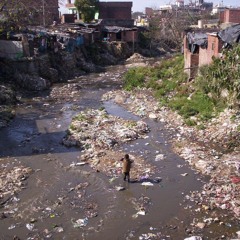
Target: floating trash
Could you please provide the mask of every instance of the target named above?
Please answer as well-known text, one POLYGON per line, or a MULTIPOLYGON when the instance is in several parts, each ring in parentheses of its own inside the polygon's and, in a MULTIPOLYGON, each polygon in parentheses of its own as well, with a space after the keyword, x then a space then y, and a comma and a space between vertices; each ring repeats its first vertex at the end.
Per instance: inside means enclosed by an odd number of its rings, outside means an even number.
POLYGON ((146 186, 154 186, 154 184, 150 182, 144 182, 142 183, 141 184, 141 185, 146 186))
POLYGON ((26 224, 26 228, 30 231, 33 231, 34 227, 34 224, 26 224))
POLYGON ((76 228, 83 227, 87 226, 88 222, 88 218, 83 218, 85 219, 79 219, 75 222, 73 222, 73 227, 76 228))

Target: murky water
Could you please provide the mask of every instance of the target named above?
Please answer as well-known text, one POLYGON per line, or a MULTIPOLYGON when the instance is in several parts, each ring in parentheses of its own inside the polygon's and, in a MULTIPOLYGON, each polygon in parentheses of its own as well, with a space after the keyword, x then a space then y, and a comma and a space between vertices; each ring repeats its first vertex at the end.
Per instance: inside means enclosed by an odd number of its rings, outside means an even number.
MULTIPOLYGON (((147 188, 138 183, 129 183, 123 182, 120 176, 113 185, 104 174, 93 171, 88 165, 73 168, 69 168, 70 163, 78 161, 81 152, 76 148, 67 148, 60 143, 70 122, 72 117, 82 110, 88 108, 98 108, 103 106, 107 109, 108 113, 129 119, 137 120, 138 117, 109 101, 104 103, 100 101, 102 94, 110 90, 121 87, 120 76, 125 70, 124 66, 110 68, 106 74, 93 74, 71 81, 68 85, 75 84, 81 85, 76 96, 69 100, 59 98, 55 102, 49 97, 47 92, 29 99, 25 98, 17 109, 17 116, 8 128, 0 130, 0 154, 4 161, 11 162, 18 161, 23 165, 31 167, 35 172, 27 179, 27 187, 17 195, 18 202, 5 206, 1 211, 12 211, 11 216, 0 221, 0 239, 13 239, 14 235, 22 239, 86 239, 90 240, 101 239, 109 240, 122 239, 139 239, 148 233, 155 234, 159 237, 150 239, 184 239, 187 235, 184 229, 193 221, 185 209, 184 196, 194 190, 199 190, 203 184, 198 175, 188 167, 186 163, 172 151, 170 141, 172 134, 165 130, 163 124, 146 118, 146 120, 151 129, 147 139, 140 139, 122 146, 123 151, 143 156, 147 162, 151 162, 158 169, 154 178, 160 177, 162 181, 147 188), (146 215, 135 218, 136 210, 133 206, 133 202, 141 201, 148 206, 146 215), (75 220, 85 218, 87 210, 95 216, 90 218, 85 226, 75 229, 73 225, 75 220), (77 196, 71 189, 88 182, 88 188, 80 189, 77 196), (164 154, 167 158, 162 161, 155 161, 156 154, 164 154), (122 184, 127 190, 118 192, 113 187, 122 184), (25 225, 31 223, 35 225, 30 231, 25 225), (98 206, 95 214, 94 206, 98 206), (60 226, 63 231, 58 232, 60 226), (188 176, 182 176, 185 172, 188 176), (85 201, 81 201, 84 196, 85 201)), ((61 88, 65 84, 59 84, 53 88, 61 88)))

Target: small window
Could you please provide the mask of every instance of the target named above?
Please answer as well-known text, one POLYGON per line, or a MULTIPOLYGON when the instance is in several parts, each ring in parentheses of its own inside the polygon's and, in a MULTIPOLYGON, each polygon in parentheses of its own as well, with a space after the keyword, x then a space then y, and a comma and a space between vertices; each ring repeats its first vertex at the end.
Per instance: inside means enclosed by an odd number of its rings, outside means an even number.
POLYGON ((215 46, 214 47, 214 43, 212 43, 212 50, 214 50, 215 46))

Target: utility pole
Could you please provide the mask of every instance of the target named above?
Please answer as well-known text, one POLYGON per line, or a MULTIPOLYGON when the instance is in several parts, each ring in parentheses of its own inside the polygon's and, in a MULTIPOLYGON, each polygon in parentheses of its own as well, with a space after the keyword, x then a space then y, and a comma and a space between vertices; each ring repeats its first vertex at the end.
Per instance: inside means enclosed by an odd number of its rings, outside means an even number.
POLYGON ((43 16, 43 25, 45 28, 46 23, 45 22, 45 0, 42 0, 43 16))
POLYGON ((133 35, 133 54, 135 51, 135 37, 134 34, 135 36, 135 31, 132 31, 133 35))

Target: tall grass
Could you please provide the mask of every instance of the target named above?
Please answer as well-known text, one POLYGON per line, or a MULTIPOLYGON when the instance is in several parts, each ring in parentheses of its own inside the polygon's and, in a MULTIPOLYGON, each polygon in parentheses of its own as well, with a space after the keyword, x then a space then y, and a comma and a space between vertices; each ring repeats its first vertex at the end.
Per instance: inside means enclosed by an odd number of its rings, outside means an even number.
POLYGON ((240 46, 238 46, 229 51, 225 52, 224 59, 214 59, 212 65, 202 67, 199 72, 199 76, 192 82, 188 82, 188 78, 184 71, 184 60, 182 54, 169 59, 161 61, 157 66, 151 67, 142 67, 130 69, 124 76, 124 88, 127 90, 132 90, 137 87, 144 87, 154 89, 154 94, 161 104, 169 107, 176 111, 183 116, 187 124, 192 125, 196 124, 196 121, 201 122, 207 121, 224 109, 227 106, 232 105, 237 102, 240 98, 240 46), (223 97, 223 92, 227 95, 223 97))

